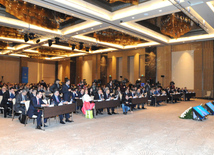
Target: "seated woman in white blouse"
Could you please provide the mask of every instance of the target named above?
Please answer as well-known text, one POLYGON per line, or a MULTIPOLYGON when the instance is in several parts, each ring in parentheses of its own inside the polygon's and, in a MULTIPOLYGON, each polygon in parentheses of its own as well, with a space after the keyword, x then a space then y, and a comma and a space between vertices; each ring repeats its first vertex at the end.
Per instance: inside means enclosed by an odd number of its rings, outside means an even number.
POLYGON ((88 95, 88 91, 86 88, 85 93, 82 98, 83 104, 83 105, 82 109, 81 109, 84 115, 86 114, 86 110, 92 110, 93 109, 95 104, 94 103, 90 103, 90 101, 92 101, 91 97, 88 95))

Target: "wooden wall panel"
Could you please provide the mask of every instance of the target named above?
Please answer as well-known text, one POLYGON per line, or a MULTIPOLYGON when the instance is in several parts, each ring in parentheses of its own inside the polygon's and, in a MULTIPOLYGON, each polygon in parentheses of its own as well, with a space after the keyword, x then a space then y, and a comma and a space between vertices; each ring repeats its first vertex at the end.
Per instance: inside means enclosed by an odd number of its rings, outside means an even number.
POLYGON ((208 42, 203 42, 203 77, 204 77, 203 79, 204 85, 202 94, 203 96, 206 95, 207 91, 212 91, 212 98, 213 96, 213 41, 206 41, 208 42))
POLYGON ((111 75, 112 77, 112 58, 108 58, 107 61, 107 82, 109 82, 109 76, 111 75))
POLYGON ((157 47, 157 82, 158 80, 161 84, 163 83, 163 87, 168 87, 172 78, 171 77, 171 73, 172 75, 171 70, 171 46, 163 46, 161 47, 157 47), (162 75, 164 75, 163 82, 162 80, 161 74, 162 75))
POLYGON ((0 56, 0 81, 2 80, 2 76, 4 76, 3 78, 3 82, 19 83, 20 73, 19 75, 20 69, 20 58, 14 58, 10 57, 0 56))
MULTIPOLYGON (((108 53, 108 58, 110 58, 112 59, 111 64, 112 68, 112 79, 116 79, 117 77, 116 73, 117 69, 117 58, 121 57, 122 59, 123 64, 122 67, 122 72, 123 78, 125 78, 129 79, 129 58, 127 57, 134 56, 134 69, 133 67, 134 73, 134 81, 136 81, 139 77, 141 72, 142 72, 144 76, 145 74, 145 65, 144 65, 140 66, 140 57, 143 56, 144 60, 141 60, 141 64, 143 61, 144 63, 145 64, 145 49, 144 48, 140 48, 140 49, 131 50, 114 52, 108 53), (140 69, 141 68, 141 71, 140 70, 140 69)), ((107 71, 108 73, 111 71, 107 71)), ((110 65, 109 63, 108 65, 110 65)), ((109 67, 108 68, 109 70, 109 67)))

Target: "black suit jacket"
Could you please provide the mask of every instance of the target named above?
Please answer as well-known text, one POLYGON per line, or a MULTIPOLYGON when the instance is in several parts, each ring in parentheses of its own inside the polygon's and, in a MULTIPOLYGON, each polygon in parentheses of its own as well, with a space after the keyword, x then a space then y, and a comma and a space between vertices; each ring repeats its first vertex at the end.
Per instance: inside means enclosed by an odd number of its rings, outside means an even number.
POLYGON ((51 100, 52 102, 53 100, 54 104, 58 106, 58 105, 61 101, 61 100, 60 96, 57 96, 58 100, 58 102, 55 95, 52 95, 51 100))
POLYGON ((36 108, 41 108, 41 105, 44 104, 45 104, 40 97, 39 102, 40 104, 37 103, 37 98, 35 97, 33 97, 30 102, 30 106, 28 110, 27 114, 31 119, 32 117, 37 110, 36 108))
MULTIPOLYGON (((19 111, 20 106, 21 107, 20 103, 22 102, 20 101, 23 101, 22 97, 22 93, 21 93, 17 95, 16 98, 16 102, 14 108, 15 111, 19 111)), ((29 100, 27 95, 25 95, 24 98, 25 101, 29 100)))
POLYGON ((61 94, 61 88, 60 83, 58 86, 55 82, 50 88, 50 90, 53 94, 54 90, 58 90, 61 94))
MULTIPOLYGON (((3 104, 3 106, 7 104, 7 102, 11 102, 12 104, 12 101, 8 101, 8 100, 10 97, 9 91, 7 91, 3 94, 3 98, 1 104, 2 106, 3 104)), ((15 98, 15 95, 14 96, 15 98)))
POLYGON ((104 93, 104 99, 106 100, 110 98, 112 96, 109 94, 104 93))
POLYGON ((62 87, 63 99, 65 101, 66 101, 70 102, 71 96, 71 92, 67 90, 71 88, 69 87, 68 86, 64 84, 62 87))
POLYGON ((94 100, 101 100, 103 96, 99 96, 99 94, 97 93, 95 93, 94 98, 94 100))

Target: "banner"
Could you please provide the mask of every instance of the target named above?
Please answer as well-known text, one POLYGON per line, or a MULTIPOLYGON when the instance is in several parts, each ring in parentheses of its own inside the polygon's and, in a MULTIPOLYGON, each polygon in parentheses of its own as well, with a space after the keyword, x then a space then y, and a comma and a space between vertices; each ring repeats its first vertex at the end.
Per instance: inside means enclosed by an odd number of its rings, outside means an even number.
POLYGON ((28 83, 28 67, 22 67, 22 83, 28 83))

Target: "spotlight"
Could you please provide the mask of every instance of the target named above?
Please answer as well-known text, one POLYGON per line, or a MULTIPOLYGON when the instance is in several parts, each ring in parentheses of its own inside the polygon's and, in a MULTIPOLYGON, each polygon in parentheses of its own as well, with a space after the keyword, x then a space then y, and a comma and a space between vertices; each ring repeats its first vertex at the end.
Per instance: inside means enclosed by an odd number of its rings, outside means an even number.
POLYGON ((72 51, 74 51, 76 45, 74 44, 72 44, 72 51))
POLYGON ((36 40, 36 41, 37 45, 40 41, 40 39, 36 40))
POLYGON ((48 40, 48 44, 50 48, 51 47, 53 40, 48 40))
POLYGON ((33 33, 29 33, 29 39, 31 39, 31 40, 35 38, 35 34, 33 33))
POLYGON ((24 37, 24 41, 27 42, 29 41, 28 34, 25 34, 24 37))
POLYGON ((79 50, 82 50, 83 49, 83 45, 84 43, 83 42, 79 42, 79 50))
POLYGON ((89 52, 89 47, 86 47, 86 52, 89 52))
POLYGON ((61 38, 55 37, 55 43, 58 44, 60 39, 61 38))

